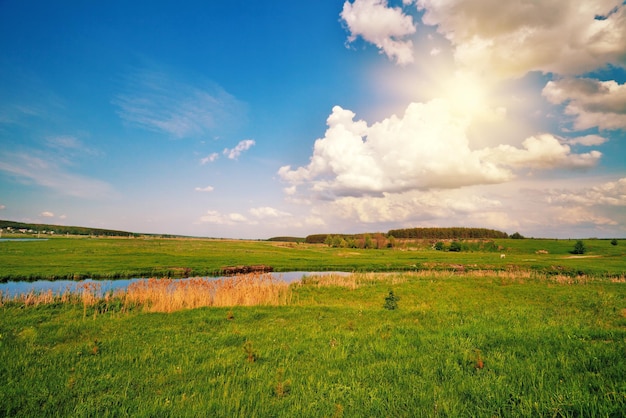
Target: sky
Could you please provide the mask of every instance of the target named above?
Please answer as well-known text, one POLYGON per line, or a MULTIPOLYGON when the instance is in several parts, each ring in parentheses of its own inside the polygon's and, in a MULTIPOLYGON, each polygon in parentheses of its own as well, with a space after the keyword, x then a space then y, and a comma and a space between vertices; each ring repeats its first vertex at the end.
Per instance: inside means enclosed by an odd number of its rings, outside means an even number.
POLYGON ((490 228, 531 237, 555 238, 626 237, 626 3, 621 0, 501 0, 203 1, 66 1, 0 0, 0 220, 95 227, 146 233, 253 239, 321 233, 385 232, 397 228, 458 226, 490 228))

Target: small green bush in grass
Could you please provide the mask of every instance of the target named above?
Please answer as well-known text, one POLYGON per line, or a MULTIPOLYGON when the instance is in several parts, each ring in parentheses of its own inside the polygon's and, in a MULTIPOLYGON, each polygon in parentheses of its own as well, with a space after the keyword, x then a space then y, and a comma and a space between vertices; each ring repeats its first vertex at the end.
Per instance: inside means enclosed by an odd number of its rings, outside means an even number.
POLYGON ((384 308, 388 310, 394 310, 398 308, 398 305, 399 297, 394 294, 393 290, 390 290, 388 295, 385 298, 384 308))

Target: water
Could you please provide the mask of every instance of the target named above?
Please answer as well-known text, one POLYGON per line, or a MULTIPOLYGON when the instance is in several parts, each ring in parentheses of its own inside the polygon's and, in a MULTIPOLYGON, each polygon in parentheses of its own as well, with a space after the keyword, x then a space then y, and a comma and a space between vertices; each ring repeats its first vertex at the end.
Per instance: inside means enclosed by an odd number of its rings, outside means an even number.
MULTIPOLYGON (((46 292, 51 289, 53 293, 58 293, 75 292, 78 287, 86 283, 95 283, 100 285, 100 291, 104 293, 114 290, 124 290, 132 283, 147 279, 141 278, 135 278, 131 279, 105 280, 96 280, 88 279, 79 281, 65 280, 60 280, 52 281, 42 280, 30 282, 14 282, 0 283, 0 292, 5 295, 12 296, 34 292, 46 292)), ((306 276, 319 275, 340 274, 345 275, 350 273, 340 272, 318 272, 296 271, 294 272, 279 272, 267 273, 276 279, 289 283, 299 280, 306 276)), ((219 279, 223 277, 207 277, 210 279, 219 279)), ((189 279, 171 279, 175 281, 189 279)))
POLYGON ((48 238, 0 238, 0 242, 41 242, 48 241, 48 238))

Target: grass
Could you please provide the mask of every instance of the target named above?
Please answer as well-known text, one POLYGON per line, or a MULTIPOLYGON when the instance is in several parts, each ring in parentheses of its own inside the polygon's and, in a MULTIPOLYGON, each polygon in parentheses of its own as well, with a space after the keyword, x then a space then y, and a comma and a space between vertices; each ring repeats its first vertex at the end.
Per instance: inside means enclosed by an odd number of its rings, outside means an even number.
POLYGON ((43 242, 0 242, 0 281, 52 279, 82 279, 86 278, 107 279, 138 277, 185 277, 217 275, 224 266, 265 264, 272 266, 277 271, 380 271, 451 270, 514 270, 525 269, 554 274, 578 275, 583 274, 620 276, 626 274, 626 240, 620 240, 617 246, 611 245, 609 240, 584 240, 588 251, 583 257, 570 255, 576 241, 569 240, 538 240, 534 239, 514 240, 494 240, 494 251, 475 250, 478 246, 468 244, 468 251, 446 252, 433 250, 430 242, 402 243, 399 248, 375 250, 332 248, 321 245, 314 245, 260 241, 235 241, 200 239, 134 239, 106 238, 73 238, 55 237, 43 242), (502 252, 506 258, 499 258, 502 252))
POLYGON ((185 309, 169 313, 149 312, 148 304, 114 308, 95 316, 85 315, 82 301, 23 306, 15 301, 0 306, 0 416, 285 416, 320 417, 401 416, 488 416, 623 416, 626 406, 626 293, 624 280, 503 272, 453 274, 446 272, 420 272, 321 277, 290 285, 290 302, 276 306, 232 306, 185 309), (390 291, 397 296, 397 310, 383 308, 390 291))

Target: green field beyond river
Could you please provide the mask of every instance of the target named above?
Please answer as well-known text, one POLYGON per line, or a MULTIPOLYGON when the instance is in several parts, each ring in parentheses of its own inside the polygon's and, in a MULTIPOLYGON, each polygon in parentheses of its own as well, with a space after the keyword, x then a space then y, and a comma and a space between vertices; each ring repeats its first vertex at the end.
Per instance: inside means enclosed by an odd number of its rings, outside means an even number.
MULTIPOLYGON (((543 416, 548 417, 623 416, 626 406, 626 286, 625 241, 585 240, 586 252, 582 257, 571 254, 575 240, 496 240, 497 252, 467 246, 460 252, 437 251, 424 243, 383 250, 336 249, 321 245, 236 241, 165 239, 88 239, 52 238, 45 242, 0 242, 0 267, 3 280, 77 277, 159 277, 186 269, 187 275, 206 274, 231 265, 268 264, 278 271, 299 270, 371 271, 352 275, 313 277, 279 286, 280 292, 250 307, 222 300, 226 304, 159 312, 154 299, 130 299, 130 293, 96 299, 57 296, 37 304, 21 299, 0 301, 0 416, 41 416, 384 417, 543 416)), ((225 297, 234 292, 258 297, 260 275, 224 281, 225 297)), ((155 288, 168 280, 152 279, 155 288)))
POLYGON ((72 279, 94 278, 99 279, 148 277, 217 276, 225 266, 250 265, 268 265, 275 271, 400 271, 433 270, 469 271, 478 270, 530 270, 549 274, 618 276, 626 274, 626 240, 615 241, 618 245, 612 245, 611 240, 585 240, 586 251, 584 255, 571 254, 577 240, 523 239, 504 239, 461 241, 462 247, 460 252, 437 251, 430 240, 398 242, 394 248, 377 249, 333 248, 325 245, 284 242, 195 239, 124 238, 66 238, 54 237, 40 242, 28 241, 0 242, 0 281, 72 279))

